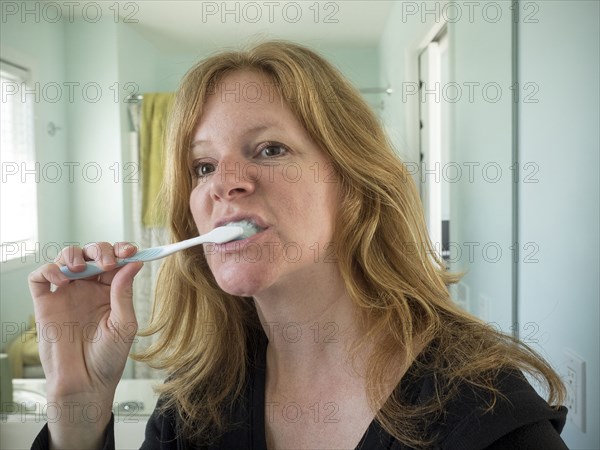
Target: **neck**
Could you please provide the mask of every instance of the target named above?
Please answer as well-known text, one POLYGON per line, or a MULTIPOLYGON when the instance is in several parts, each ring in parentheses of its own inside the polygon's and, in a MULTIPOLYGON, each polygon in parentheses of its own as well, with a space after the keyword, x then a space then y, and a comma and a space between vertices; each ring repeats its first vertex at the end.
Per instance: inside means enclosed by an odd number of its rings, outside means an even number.
POLYGON ((267 362, 271 379, 277 384, 279 380, 287 380, 285 383, 306 384, 318 381, 318 376, 330 376, 332 370, 349 369, 349 348, 360 335, 360 321, 356 309, 352 303, 340 275, 326 276, 316 274, 308 281, 298 278, 277 286, 255 297, 255 303, 268 340, 267 362))

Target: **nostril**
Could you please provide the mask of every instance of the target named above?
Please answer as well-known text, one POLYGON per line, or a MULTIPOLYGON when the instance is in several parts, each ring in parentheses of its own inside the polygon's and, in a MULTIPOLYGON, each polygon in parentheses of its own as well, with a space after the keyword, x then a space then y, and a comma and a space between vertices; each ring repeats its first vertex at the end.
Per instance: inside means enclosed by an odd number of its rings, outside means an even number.
POLYGON ((241 182, 233 186, 229 187, 226 191, 226 197, 231 198, 238 196, 250 194, 254 189, 253 183, 249 182, 241 182))
POLYGON ((227 163, 222 162, 219 166, 219 170, 210 177, 210 192, 213 199, 218 200, 229 200, 238 197, 250 194, 255 190, 257 180, 249 175, 255 172, 250 166, 243 166, 238 162, 235 163, 231 162, 227 163))

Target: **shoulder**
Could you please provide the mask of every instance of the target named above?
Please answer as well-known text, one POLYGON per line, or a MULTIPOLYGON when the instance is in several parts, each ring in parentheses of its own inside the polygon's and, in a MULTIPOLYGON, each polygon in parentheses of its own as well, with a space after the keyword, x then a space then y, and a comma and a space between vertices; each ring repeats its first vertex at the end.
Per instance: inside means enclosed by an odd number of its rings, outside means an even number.
MULTIPOLYGON (((252 408, 253 402, 259 403, 256 397, 264 394, 264 371, 266 347, 267 343, 266 336, 250 329, 247 343, 248 361, 247 359, 248 371, 243 390, 232 402, 222 407, 223 428, 206 437, 198 444, 195 437, 184 434, 181 414, 175 402, 168 402, 165 394, 161 395, 153 413, 150 417, 146 426, 145 439, 142 450, 158 449, 163 450, 172 450, 184 448, 242 448, 236 443, 245 442, 250 434, 249 424, 253 412, 252 408)), ((208 381, 197 386, 201 389, 208 385, 208 381)), ((171 380, 173 375, 166 379, 171 380)))
POLYGON ((446 406, 440 435, 443 437, 440 443, 442 448, 465 449, 486 448, 502 441, 514 448, 510 443, 529 439, 533 449, 540 442, 536 439, 547 439, 550 444, 555 443, 551 448, 566 448, 559 436, 565 423, 567 411, 565 407, 553 408, 539 395, 526 379, 521 372, 514 370, 503 370, 497 375, 495 386, 498 391, 493 407, 489 408, 492 395, 467 383, 458 387, 458 393, 446 406))
POLYGON ((178 443, 176 419, 176 411, 174 407, 168 408, 164 408, 164 398, 160 397, 156 407, 149 419, 146 426, 144 442, 142 446, 142 450, 157 449, 165 450, 178 448, 178 443))

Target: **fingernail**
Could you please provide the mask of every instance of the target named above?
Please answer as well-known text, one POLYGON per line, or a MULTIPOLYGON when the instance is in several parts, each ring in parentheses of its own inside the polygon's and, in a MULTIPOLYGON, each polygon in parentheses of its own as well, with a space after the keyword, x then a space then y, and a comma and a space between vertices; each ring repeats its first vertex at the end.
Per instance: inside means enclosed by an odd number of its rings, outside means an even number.
POLYGON ((86 264, 84 260, 81 256, 77 256, 74 258, 73 265, 77 267, 83 266, 86 264))

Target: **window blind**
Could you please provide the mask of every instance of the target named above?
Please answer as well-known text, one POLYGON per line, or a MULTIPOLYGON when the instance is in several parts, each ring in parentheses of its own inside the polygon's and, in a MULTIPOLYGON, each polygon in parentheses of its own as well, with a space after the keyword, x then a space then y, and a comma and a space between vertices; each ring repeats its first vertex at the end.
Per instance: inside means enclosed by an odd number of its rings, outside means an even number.
POLYGON ((35 252, 38 236, 37 211, 37 186, 39 182, 39 166, 36 162, 34 147, 33 104, 35 98, 31 95, 25 95, 25 87, 31 82, 29 72, 24 68, 1 61, 0 66, 1 99, 0 124, 0 158, 2 179, 0 185, 0 240, 2 247, 2 262, 17 258, 23 258, 26 254, 35 252))

